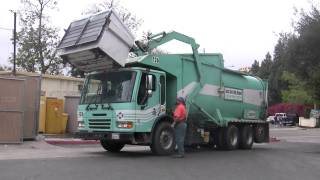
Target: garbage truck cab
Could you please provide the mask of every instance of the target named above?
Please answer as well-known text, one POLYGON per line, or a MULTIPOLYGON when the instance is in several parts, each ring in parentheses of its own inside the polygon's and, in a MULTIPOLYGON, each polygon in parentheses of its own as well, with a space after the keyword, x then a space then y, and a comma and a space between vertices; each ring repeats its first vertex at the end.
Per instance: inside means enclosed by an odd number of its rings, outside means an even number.
POLYGON ((186 145, 205 144, 228 150, 240 148, 245 149, 251 149, 253 142, 260 143, 269 141, 269 129, 268 124, 265 120, 265 112, 267 105, 267 83, 258 78, 224 68, 222 55, 218 53, 198 54, 198 46, 194 39, 177 32, 161 33, 148 37, 147 42, 135 41, 132 35, 113 11, 107 11, 87 18, 72 22, 65 34, 58 48, 60 55, 63 59, 79 69, 88 73, 81 94, 81 98, 78 110, 78 136, 84 139, 100 140, 102 147, 111 152, 118 152, 127 144, 149 145, 155 154, 169 154, 173 152, 175 145, 173 128, 169 125, 173 122, 172 113, 175 106, 176 97, 185 97, 188 114, 187 122, 186 145), (191 46, 193 54, 153 54, 152 50, 172 40, 178 40, 191 46))
MULTIPOLYGON (((117 144, 149 144, 151 141, 151 133, 156 121, 162 118, 168 118, 166 115, 166 75, 164 72, 143 68, 134 67, 130 68, 123 68, 116 70, 105 72, 93 73, 87 76, 81 97, 80 104, 78 108, 78 114, 79 134, 86 139, 104 139, 109 142, 109 140, 117 144)), ((173 144, 173 136, 170 136, 172 142, 173 144)), ((104 147, 110 151, 111 150, 106 146, 104 147)), ((168 119, 167 122, 172 121, 168 119)))

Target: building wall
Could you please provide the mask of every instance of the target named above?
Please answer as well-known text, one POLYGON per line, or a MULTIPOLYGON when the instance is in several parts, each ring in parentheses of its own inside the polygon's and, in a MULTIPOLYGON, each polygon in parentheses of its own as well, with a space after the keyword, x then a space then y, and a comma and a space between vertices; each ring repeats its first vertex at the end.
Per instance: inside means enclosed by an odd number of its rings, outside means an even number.
MULTIPOLYGON (((41 95, 43 95, 49 97, 54 97, 62 99, 66 96, 80 96, 80 93, 79 86, 82 86, 84 82, 84 79, 80 78, 69 77, 60 75, 53 75, 43 74, 41 75, 37 73, 23 72, 17 72, 16 75, 20 77, 25 77, 23 76, 32 77, 40 77, 41 79, 41 95)), ((12 76, 12 72, 6 71, 0 71, 0 76, 12 76)))
POLYGON ((80 96, 80 92, 79 87, 83 85, 83 80, 81 79, 74 79, 76 78, 70 79, 66 79, 52 78, 44 77, 42 78, 41 87, 42 95, 44 95, 48 97, 55 97, 59 98, 64 99, 65 96, 80 96))

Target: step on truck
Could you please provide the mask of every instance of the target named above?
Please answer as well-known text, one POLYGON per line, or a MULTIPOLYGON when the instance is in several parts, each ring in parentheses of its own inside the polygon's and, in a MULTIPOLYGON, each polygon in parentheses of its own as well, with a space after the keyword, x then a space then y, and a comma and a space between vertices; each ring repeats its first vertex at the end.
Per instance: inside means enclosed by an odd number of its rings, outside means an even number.
POLYGON ((59 54, 64 60, 87 74, 81 94, 81 99, 78 108, 78 136, 84 139, 99 140, 103 148, 111 152, 119 152, 126 144, 143 145, 150 146, 152 151, 156 154, 164 155, 172 153, 175 147, 174 130, 170 125, 173 121, 172 112, 175 107, 176 97, 185 97, 188 115, 187 120, 187 130, 185 142, 186 146, 199 145, 207 145, 227 150, 240 149, 251 149, 254 142, 261 143, 269 141, 269 127, 265 119, 267 103, 267 83, 256 77, 225 68, 222 54, 216 53, 198 53, 198 45, 193 38, 177 32, 159 33, 148 37, 146 41, 134 41, 134 37, 113 11, 106 11, 87 18, 75 21, 70 24, 58 47, 59 54), (155 54, 154 50, 159 46, 172 40, 176 40, 190 45, 192 49, 192 54, 155 54))

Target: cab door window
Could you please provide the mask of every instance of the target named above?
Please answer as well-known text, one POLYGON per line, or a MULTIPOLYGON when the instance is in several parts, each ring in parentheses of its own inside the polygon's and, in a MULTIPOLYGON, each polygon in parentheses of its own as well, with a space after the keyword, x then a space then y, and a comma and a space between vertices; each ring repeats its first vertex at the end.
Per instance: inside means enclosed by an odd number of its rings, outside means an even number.
MULTIPOLYGON (((138 105, 144 105, 146 104, 149 97, 147 89, 147 76, 148 74, 146 73, 142 73, 140 82, 138 94, 137 101, 138 105)), ((156 92, 156 76, 151 74, 152 76, 152 89, 151 87, 152 92, 152 94, 155 90, 156 92)))
POLYGON ((166 96, 165 87, 166 86, 165 82, 165 78, 162 74, 160 77, 161 93, 160 91, 161 95, 160 93, 161 97, 161 105, 164 105, 165 103, 166 96))

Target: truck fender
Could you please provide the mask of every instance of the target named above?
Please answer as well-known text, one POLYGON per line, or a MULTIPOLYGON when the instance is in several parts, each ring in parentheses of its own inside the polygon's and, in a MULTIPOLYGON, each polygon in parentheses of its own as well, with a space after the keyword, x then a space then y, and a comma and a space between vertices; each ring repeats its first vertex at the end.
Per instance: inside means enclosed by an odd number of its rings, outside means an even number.
POLYGON ((173 122, 173 118, 171 116, 164 114, 166 115, 160 115, 160 116, 156 118, 155 122, 152 128, 151 135, 151 141, 153 138, 153 134, 154 136, 155 129, 158 125, 159 124, 162 122, 167 122, 171 123, 173 122))

